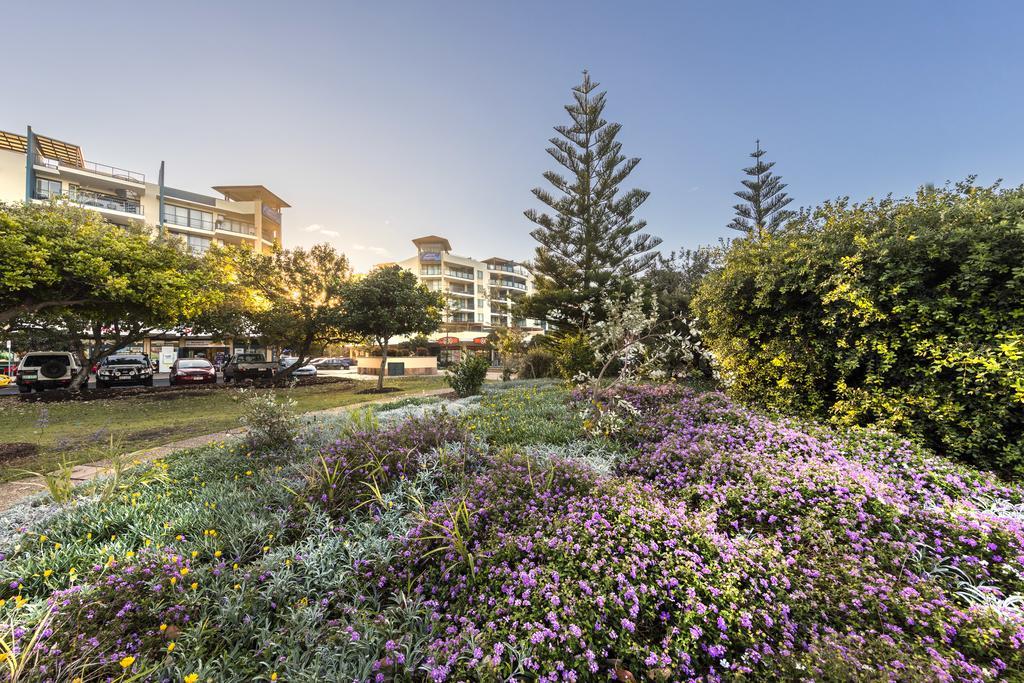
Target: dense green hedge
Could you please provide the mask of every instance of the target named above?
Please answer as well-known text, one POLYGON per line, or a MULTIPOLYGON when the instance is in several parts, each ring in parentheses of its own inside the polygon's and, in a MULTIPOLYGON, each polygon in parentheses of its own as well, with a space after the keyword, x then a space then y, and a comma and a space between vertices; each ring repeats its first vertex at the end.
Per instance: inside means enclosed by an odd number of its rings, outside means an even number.
POLYGON ((740 239, 728 249, 722 269, 706 279, 695 301, 708 341, 735 396, 775 409, 804 412, 845 424, 878 424, 918 438, 937 450, 989 467, 1024 474, 1024 189, 978 188, 964 182, 954 188, 923 188, 915 197, 853 204, 844 200, 828 203, 802 216, 781 233, 760 240, 740 239))

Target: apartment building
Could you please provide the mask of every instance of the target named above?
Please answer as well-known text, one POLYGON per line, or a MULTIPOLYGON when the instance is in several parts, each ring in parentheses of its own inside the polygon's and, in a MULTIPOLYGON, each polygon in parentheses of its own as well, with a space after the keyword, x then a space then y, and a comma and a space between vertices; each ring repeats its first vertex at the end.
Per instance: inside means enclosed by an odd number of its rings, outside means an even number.
MULTIPOLYGON (((163 161, 155 176, 86 159, 79 145, 34 133, 30 126, 24 134, 0 131, 0 201, 9 202, 25 201, 42 202, 60 198, 96 212, 110 223, 125 225, 132 223, 150 225, 155 231, 178 237, 195 253, 203 253, 213 244, 242 246, 267 253, 282 241, 282 211, 290 205, 262 185, 222 185, 211 188, 218 196, 176 188, 166 184, 163 161)), ((221 339, 206 335, 190 335, 188 330, 171 330, 154 334, 140 343, 123 350, 148 354, 154 358, 195 357, 204 357, 212 361, 240 350, 261 350, 270 357, 270 349, 252 349, 246 340, 221 339)))
POLYGON ((395 264, 412 273, 431 290, 444 293, 449 303, 445 316, 445 332, 485 332, 497 327, 518 327, 530 330, 539 330, 544 327, 539 321, 516 318, 513 311, 513 303, 533 292, 533 278, 527 269, 513 260, 497 257, 480 260, 454 254, 449 239, 435 235, 429 235, 412 240, 416 250, 416 255, 395 264))
POLYGON ((176 188, 166 184, 163 161, 155 178, 140 171, 125 169, 86 159, 79 145, 34 133, 30 126, 24 134, 0 131, 0 201, 45 201, 58 197, 95 211, 114 224, 145 223, 164 233, 180 237, 193 252, 202 253, 212 244, 239 245, 266 252, 282 240, 282 209, 290 207, 287 203, 262 185, 222 185, 211 188, 218 196, 176 188))

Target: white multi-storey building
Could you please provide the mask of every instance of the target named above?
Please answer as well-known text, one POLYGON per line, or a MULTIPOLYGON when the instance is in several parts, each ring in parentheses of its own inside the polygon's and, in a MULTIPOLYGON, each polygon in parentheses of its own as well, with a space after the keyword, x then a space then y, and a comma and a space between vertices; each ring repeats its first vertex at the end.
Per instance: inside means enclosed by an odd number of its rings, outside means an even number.
POLYGON ((453 254, 449 240, 434 234, 411 240, 417 249, 414 256, 394 264, 413 273, 429 289, 444 294, 449 303, 445 318, 445 332, 484 331, 499 327, 518 327, 529 330, 538 330, 544 327, 539 321, 514 317, 513 303, 534 291, 533 278, 527 269, 513 260, 497 257, 480 260, 453 254))

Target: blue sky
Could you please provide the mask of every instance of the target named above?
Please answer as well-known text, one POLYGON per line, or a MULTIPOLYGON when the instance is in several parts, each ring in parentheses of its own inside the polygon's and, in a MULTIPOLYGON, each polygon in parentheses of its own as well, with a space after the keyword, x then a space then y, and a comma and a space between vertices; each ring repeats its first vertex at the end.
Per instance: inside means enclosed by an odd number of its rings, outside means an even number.
POLYGON ((463 255, 529 258, 534 248, 522 210, 534 205, 530 191, 553 164, 544 151, 553 126, 566 121, 563 106, 584 67, 608 90, 607 118, 623 123, 624 153, 643 158, 631 181, 652 193, 641 214, 668 248, 691 247, 726 237, 741 171, 758 136, 801 207, 839 196, 906 195, 925 182, 941 183, 976 173, 982 182, 1024 183, 1023 87, 1024 57, 1019 39, 1024 4, 1013 2, 539 2, 51 2, 42 7, 25 1, 7 8, 0 130, 35 130, 82 145, 89 159, 155 174, 160 159, 167 161, 169 184, 198 191, 217 184, 263 183, 294 205, 286 215, 286 246, 329 240, 348 253, 357 267, 410 255, 409 239, 424 233, 443 233, 463 255))

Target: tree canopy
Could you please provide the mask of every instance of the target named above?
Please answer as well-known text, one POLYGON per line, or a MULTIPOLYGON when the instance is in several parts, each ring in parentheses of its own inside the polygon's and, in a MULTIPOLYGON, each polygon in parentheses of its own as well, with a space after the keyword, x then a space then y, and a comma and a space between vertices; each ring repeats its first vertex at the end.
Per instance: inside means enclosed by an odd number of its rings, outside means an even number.
POLYGON ((353 280, 345 288, 345 303, 341 326, 347 332, 374 344, 380 349, 382 357, 378 379, 378 389, 382 389, 388 354, 388 346, 392 338, 401 335, 428 334, 440 328, 445 302, 440 294, 429 290, 417 280, 413 274, 396 266, 377 268, 367 276, 353 280))

